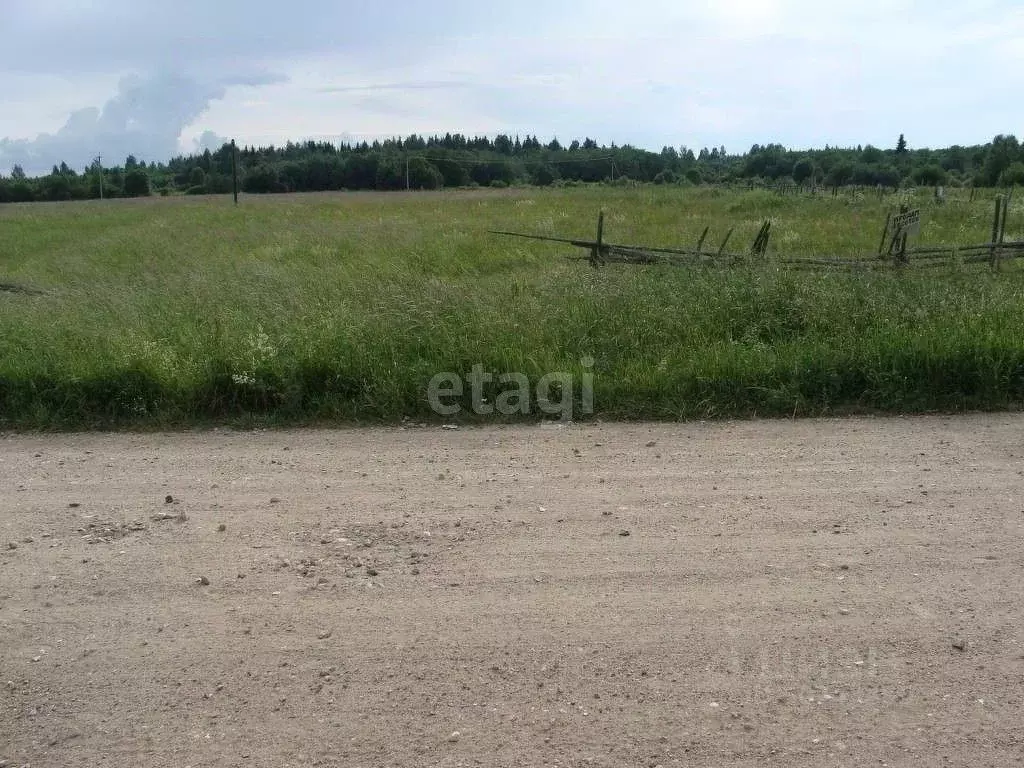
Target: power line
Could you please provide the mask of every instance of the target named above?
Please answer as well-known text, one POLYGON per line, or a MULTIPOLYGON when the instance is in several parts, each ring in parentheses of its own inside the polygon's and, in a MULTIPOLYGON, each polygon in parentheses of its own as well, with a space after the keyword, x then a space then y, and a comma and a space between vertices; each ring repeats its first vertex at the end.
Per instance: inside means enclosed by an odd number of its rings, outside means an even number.
MULTIPOLYGON (((542 157, 518 156, 502 156, 489 159, 475 158, 449 157, 428 154, 432 151, 428 149, 413 153, 408 153, 407 157, 416 157, 434 161, 447 161, 461 164, 482 165, 514 161, 531 162, 541 162, 553 165, 561 165, 575 163, 581 163, 597 161, 609 161, 614 163, 615 159, 614 155, 592 156, 580 158, 550 159, 542 157)), ((388 154, 388 150, 380 150, 384 155, 388 154)), ((457 150, 440 150, 444 151, 459 151, 457 150)))

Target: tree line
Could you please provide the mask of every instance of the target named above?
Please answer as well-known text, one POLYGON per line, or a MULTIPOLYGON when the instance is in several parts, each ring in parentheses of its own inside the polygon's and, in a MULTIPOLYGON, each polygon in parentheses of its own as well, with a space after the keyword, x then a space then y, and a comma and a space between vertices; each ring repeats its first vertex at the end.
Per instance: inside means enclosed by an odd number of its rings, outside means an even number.
MULTIPOLYGON (((665 147, 658 153, 626 145, 601 145, 589 138, 563 145, 556 139, 544 144, 535 137, 472 137, 450 134, 432 137, 412 136, 368 143, 290 142, 282 147, 239 147, 235 156, 241 192, 270 193, 339 190, 380 190, 569 185, 592 183, 714 184, 735 182, 788 183, 799 185, 897 187, 909 185, 1008 186, 1024 183, 1024 149, 1014 135, 999 135, 986 145, 954 146, 943 149, 910 149, 902 134, 892 148, 857 146, 794 151, 779 144, 754 145, 745 153, 728 153, 725 147, 700 149, 665 147)), ((62 162, 48 175, 30 178, 16 165, 7 177, 0 175, 0 203, 185 194, 215 194, 232 192, 233 145, 224 143, 218 150, 179 156, 165 162, 144 162, 130 155, 122 166, 104 167, 97 161, 79 173, 62 162)))

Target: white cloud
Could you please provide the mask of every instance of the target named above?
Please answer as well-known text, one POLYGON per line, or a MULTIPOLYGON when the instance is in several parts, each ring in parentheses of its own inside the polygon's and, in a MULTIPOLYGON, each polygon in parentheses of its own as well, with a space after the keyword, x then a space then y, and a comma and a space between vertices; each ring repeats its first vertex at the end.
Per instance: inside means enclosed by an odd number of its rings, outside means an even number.
POLYGON ((94 0, 87 5, 66 0, 56 13, 54 3, 18 4, 5 20, 5 44, 0 55, 0 89, 17 108, 0 115, 0 134, 22 139, 0 141, 0 167, 26 155, 45 169, 62 159, 78 163, 99 151, 120 159, 129 153, 156 160, 194 146, 206 130, 249 144, 344 136, 372 138, 417 132, 528 133, 568 140, 584 136, 659 149, 662 144, 727 147, 736 150, 773 140, 792 146, 870 143, 888 147, 902 131, 915 146, 983 142, 998 132, 1020 132, 1024 106, 1011 96, 1024 85, 1024 10, 1011 0, 983 0, 968 4, 939 0, 838 0, 829 4, 807 0, 595 0, 587 3, 523 0, 512 6, 458 0, 436 3, 293 0, 286 9, 271 0, 163 1, 94 0), (97 90, 128 71, 165 73, 142 81, 134 102, 125 86, 98 111, 79 111, 108 100, 97 90), (34 55, 44 40, 52 56, 34 55), (55 119, 59 104, 71 119, 55 119))
POLYGON ((129 152, 144 160, 164 160, 176 152, 181 131, 203 113, 212 101, 224 97, 225 87, 219 84, 204 84, 185 77, 165 73, 149 77, 125 76, 118 85, 118 93, 101 108, 89 107, 72 112, 62 127, 54 133, 43 133, 31 140, 0 139, 0 168, 20 163, 28 173, 42 173, 58 162, 65 161, 74 167, 83 167, 99 154, 103 154, 108 164, 120 163, 129 152))

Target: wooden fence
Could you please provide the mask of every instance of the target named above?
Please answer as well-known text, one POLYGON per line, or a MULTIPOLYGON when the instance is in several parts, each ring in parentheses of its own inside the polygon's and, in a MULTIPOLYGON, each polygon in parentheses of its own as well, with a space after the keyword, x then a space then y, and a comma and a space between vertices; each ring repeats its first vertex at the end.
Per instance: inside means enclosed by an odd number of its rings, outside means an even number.
MULTIPOLYGON (((993 270, 998 271, 1002 263, 1011 259, 1024 258, 1024 242, 1005 242, 1005 235, 1009 196, 996 197, 991 239, 987 243, 960 246, 908 247, 908 236, 916 232, 920 225, 920 210, 910 210, 904 204, 898 213, 887 218, 877 254, 850 257, 830 256, 794 257, 776 256, 774 263, 798 268, 895 269, 953 266, 965 264, 988 263, 993 270)), ((589 251, 589 255, 575 258, 589 261, 595 267, 613 263, 643 265, 661 263, 677 265, 731 265, 753 260, 762 261, 766 260, 772 227, 771 219, 763 222, 752 245, 745 251, 727 251, 735 229, 730 228, 718 246, 706 244, 710 229, 706 226, 694 247, 661 247, 608 243, 604 236, 604 211, 599 213, 596 240, 579 240, 505 231, 490 231, 497 235, 566 244, 589 251)))

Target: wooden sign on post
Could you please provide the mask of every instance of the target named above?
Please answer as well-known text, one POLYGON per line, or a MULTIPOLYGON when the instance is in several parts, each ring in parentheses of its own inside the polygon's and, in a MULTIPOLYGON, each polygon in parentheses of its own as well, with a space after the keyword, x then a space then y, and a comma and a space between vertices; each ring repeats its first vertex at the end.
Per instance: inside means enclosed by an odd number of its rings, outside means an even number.
POLYGON ((920 209, 909 210, 903 205, 899 214, 891 215, 887 221, 886 232, 883 236, 883 244, 887 234, 891 234, 891 239, 888 251, 888 255, 894 258, 896 264, 906 264, 908 260, 907 255, 907 240, 909 235, 920 234, 920 209))
POLYGON ((901 233, 909 235, 917 235, 920 231, 920 221, 921 213, 920 209, 917 209, 909 211, 903 212, 892 217, 890 227, 894 233, 901 233))

